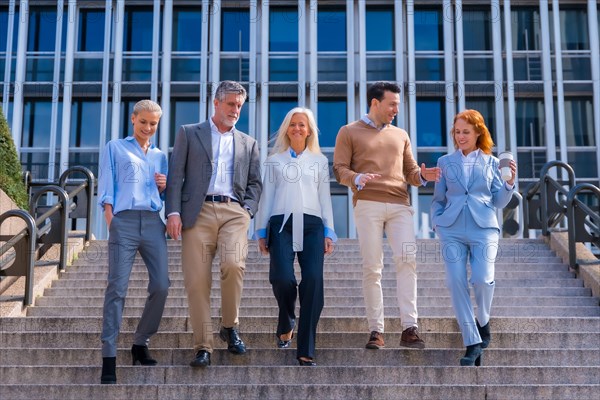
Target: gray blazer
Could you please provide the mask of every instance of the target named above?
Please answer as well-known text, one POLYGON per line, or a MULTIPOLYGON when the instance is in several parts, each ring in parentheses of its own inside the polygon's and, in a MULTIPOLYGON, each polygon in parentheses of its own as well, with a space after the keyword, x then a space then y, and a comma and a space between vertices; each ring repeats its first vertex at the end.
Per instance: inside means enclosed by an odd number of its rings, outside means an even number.
MULTIPOLYGON (((210 123, 206 121, 202 123, 181 126, 176 136, 174 147, 170 159, 166 195, 166 215, 175 212, 179 212, 182 220, 183 229, 193 226, 201 210, 208 191, 213 166, 212 159, 212 144, 210 123)), ((235 129, 233 134, 234 150, 234 167, 233 190, 243 206, 247 207, 253 215, 256 213, 262 189, 259 154, 257 142, 253 138, 235 129)))

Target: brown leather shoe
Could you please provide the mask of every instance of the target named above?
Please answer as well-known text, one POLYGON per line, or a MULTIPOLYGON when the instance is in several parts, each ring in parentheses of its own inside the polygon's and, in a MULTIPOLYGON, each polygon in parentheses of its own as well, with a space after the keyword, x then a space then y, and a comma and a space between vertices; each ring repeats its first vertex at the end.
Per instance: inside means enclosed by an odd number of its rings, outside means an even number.
POLYGON ((379 332, 375 331, 370 332, 370 337, 368 342, 365 347, 368 349, 379 349, 385 347, 384 343, 383 334, 379 332))
POLYGON ((418 328, 414 326, 406 329, 402 332, 400 345, 404 347, 423 349, 425 348, 425 343, 418 335, 418 328))

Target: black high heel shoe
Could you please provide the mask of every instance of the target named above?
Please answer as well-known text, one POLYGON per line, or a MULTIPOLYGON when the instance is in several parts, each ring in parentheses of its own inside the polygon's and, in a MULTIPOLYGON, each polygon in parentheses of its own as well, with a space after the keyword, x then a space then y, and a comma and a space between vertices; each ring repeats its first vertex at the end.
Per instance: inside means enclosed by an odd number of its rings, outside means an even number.
POLYGON ((487 324, 482 327, 479 323, 480 322, 476 321, 476 325, 481 338, 482 339, 481 348, 484 349, 488 347, 491 340, 490 324, 489 320, 487 324))
POLYGON ((101 384, 117 384, 116 371, 116 357, 104 357, 103 360, 101 378, 101 384))
POLYGON ((292 342, 292 341, 294 334, 292 330, 292 332, 289 340, 284 340, 279 336, 277 336, 277 347, 280 348, 289 348, 292 342))
POLYGON ((317 365, 315 361, 312 359, 306 359, 298 358, 299 365, 302 366, 315 366, 317 365))
POLYGON ((132 365, 136 365, 138 363, 141 365, 149 366, 153 366, 157 364, 156 360, 151 358, 149 351, 147 346, 142 346, 134 344, 131 349, 132 359, 132 365))
POLYGON ((465 355, 460 359, 460 366, 480 366, 483 354, 483 350, 480 343, 473 345, 467 346, 465 355))

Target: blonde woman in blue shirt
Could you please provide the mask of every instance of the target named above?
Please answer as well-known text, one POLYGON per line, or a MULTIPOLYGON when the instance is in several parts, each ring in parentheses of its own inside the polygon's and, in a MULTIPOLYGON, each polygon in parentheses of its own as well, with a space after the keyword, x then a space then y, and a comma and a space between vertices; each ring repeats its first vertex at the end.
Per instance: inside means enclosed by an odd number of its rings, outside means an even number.
POLYGON ((268 157, 264 165, 263 190, 256 219, 256 233, 260 250, 263 254, 270 254, 270 268, 269 279, 279 307, 279 315, 276 335, 278 348, 286 348, 290 346, 295 325, 295 303, 299 292, 300 310, 297 337, 297 358, 301 366, 315 366, 314 356, 317 324, 324 304, 323 283, 323 269, 324 255, 332 253, 337 238, 334 230, 331 200, 328 159, 321 153, 318 140, 318 131, 313 114, 309 109, 298 107, 288 112, 278 131, 272 154, 268 157), (298 286, 295 278, 293 264, 297 254, 302 280, 298 286))
POLYGON ((109 230, 109 267, 103 314, 103 322, 101 338, 103 362, 101 384, 116 384, 116 365, 117 341, 131 270, 138 250, 145 263, 149 274, 148 295, 142 315, 137 327, 131 352, 133 364, 156 365, 157 361, 150 357, 148 346, 150 337, 157 332, 164 308, 169 287, 167 250, 165 234, 166 227, 159 213, 162 208, 163 194, 166 187, 167 163, 166 155, 151 143, 150 139, 156 132, 162 111, 158 104, 149 100, 142 100, 135 104, 131 119, 134 134, 126 138, 113 140, 107 143, 100 164, 98 191, 98 203, 102 207, 109 230))

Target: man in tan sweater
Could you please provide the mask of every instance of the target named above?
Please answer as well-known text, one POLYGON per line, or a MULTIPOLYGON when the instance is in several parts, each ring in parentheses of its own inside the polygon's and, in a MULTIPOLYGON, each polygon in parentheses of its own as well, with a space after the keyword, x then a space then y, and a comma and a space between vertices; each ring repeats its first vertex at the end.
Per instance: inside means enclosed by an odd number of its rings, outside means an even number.
POLYGON ((402 327, 401 346, 424 349, 425 343, 418 335, 417 308, 416 242, 413 223, 414 211, 409 202, 408 185, 419 186, 439 179, 440 168, 426 168, 424 163, 419 167, 413 156, 409 137, 407 132, 390 124, 398 113, 400 101, 400 88, 392 82, 376 82, 367 90, 367 101, 370 107, 369 113, 359 120, 342 127, 337 136, 334 154, 334 172, 338 182, 351 188, 353 193, 354 215, 363 262, 363 288, 370 334, 366 348, 377 349, 384 347, 384 312, 381 279, 383 267, 383 233, 385 232, 392 250, 397 273, 397 293, 402 327))

